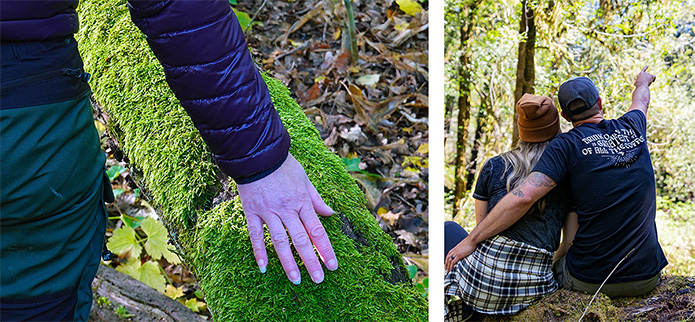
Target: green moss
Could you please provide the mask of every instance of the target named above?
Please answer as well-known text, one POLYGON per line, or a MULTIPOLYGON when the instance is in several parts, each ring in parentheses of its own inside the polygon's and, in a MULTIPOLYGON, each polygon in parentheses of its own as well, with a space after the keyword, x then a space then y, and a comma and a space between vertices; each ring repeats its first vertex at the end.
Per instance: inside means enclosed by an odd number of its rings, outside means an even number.
POLYGON ((259 273, 252 253, 242 209, 238 198, 224 202, 209 210, 213 198, 221 189, 214 166, 200 136, 164 81, 163 71, 147 46, 144 37, 130 21, 124 1, 83 1, 80 6, 81 30, 78 36, 86 70, 93 75, 91 83, 96 99, 109 114, 111 133, 117 133, 122 148, 139 171, 145 187, 181 248, 188 264, 196 274, 206 296, 206 300, 215 319, 219 321, 241 320, 382 321, 427 320, 427 302, 409 282, 402 282, 407 274, 400 256, 389 237, 383 233, 366 207, 363 195, 338 158, 325 148, 317 131, 281 83, 264 75, 274 103, 292 138, 291 152, 304 167, 309 177, 325 200, 338 214, 322 220, 338 257, 340 268, 334 272, 327 271, 325 281, 318 285, 311 283, 307 271, 302 267, 302 283, 296 287, 287 280, 268 237, 269 270, 264 274, 259 273))

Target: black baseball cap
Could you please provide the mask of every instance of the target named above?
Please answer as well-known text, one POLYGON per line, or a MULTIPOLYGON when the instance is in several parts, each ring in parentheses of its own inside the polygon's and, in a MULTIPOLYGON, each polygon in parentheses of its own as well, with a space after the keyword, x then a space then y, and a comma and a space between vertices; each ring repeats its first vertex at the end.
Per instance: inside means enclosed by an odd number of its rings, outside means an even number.
POLYGON ((562 111, 568 116, 575 116, 591 108, 599 100, 599 94, 597 89, 593 82, 588 77, 572 77, 561 85, 558 92, 558 98, 562 111), (584 106, 571 111, 569 109, 569 104, 578 99, 584 101, 584 106))

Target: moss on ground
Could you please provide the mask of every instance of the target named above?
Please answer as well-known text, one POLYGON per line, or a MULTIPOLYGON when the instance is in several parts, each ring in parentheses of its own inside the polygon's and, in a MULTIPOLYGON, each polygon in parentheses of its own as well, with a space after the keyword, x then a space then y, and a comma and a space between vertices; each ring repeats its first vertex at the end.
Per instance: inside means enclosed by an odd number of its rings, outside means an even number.
POLYGON ((78 36, 86 71, 92 74, 91 84, 95 97, 110 116, 109 127, 134 166, 138 168, 143 185, 180 247, 187 262, 198 278, 213 316, 217 321, 289 321, 421 321, 427 319, 427 301, 409 282, 401 258, 389 237, 383 233, 366 207, 363 195, 338 158, 325 148, 317 131, 281 83, 264 75, 276 107, 292 138, 291 152, 305 168, 308 175, 324 199, 338 214, 322 220, 338 257, 340 268, 334 272, 327 272, 325 281, 318 285, 311 283, 307 271, 302 267, 303 282, 296 287, 287 280, 268 237, 269 265, 266 274, 260 274, 253 257, 240 201, 236 198, 222 202, 211 209, 214 197, 222 190, 217 171, 201 138, 183 109, 166 84, 162 68, 147 46, 144 36, 130 21, 125 1, 93 1, 81 1, 79 12, 82 26, 78 36))
MULTIPOLYGON (((628 297, 610 298, 600 293, 594 300, 582 321, 599 321, 603 322, 622 321, 695 321, 695 279, 691 277, 679 276, 664 276, 660 285, 651 292, 641 297, 628 297)), ((481 314, 475 314, 469 321, 578 321, 592 298, 593 294, 589 294, 561 289, 539 301, 515 315, 507 316, 488 316, 481 314)))

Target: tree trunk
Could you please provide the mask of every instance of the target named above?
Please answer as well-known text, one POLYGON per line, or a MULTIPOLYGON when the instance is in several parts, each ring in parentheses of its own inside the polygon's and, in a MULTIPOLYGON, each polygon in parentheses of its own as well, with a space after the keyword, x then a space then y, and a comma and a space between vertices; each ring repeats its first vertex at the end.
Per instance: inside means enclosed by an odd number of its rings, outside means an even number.
MULTIPOLYGON (((536 29, 534 19, 534 13, 532 8, 528 7, 527 2, 523 0, 520 23, 519 34, 525 34, 526 37, 520 41, 519 46, 516 79, 516 86, 514 94, 514 104, 522 97, 524 93, 534 94, 535 68, 535 62, 534 58, 535 52, 536 29)), ((512 148, 517 145, 519 139, 518 122, 518 113, 514 107, 514 118, 513 127, 512 148)))
POLYGON ((474 2, 468 9, 468 13, 461 22, 460 37, 461 55, 459 59, 460 66, 459 79, 458 115, 457 122, 457 133, 455 163, 455 183, 453 205, 453 218, 458 214, 461 201, 466 193, 467 181, 466 169, 467 163, 466 153, 468 142, 468 128, 470 117, 470 80, 471 74, 469 68, 470 60, 468 44, 472 32, 473 20, 476 10, 476 5, 474 2))
POLYGON ((201 322, 207 320, 193 312, 185 306, 126 274, 121 273, 107 266, 101 265, 95 278, 92 283, 94 298, 92 309, 90 313, 89 322, 119 322, 123 321, 144 322, 158 321, 175 322, 201 322), (117 308, 122 306, 124 311, 120 315, 116 313, 117 308))
POLYGON ((161 67, 147 45, 143 36, 131 22, 124 1, 84 0, 80 5, 81 28, 77 36, 87 72, 93 75, 90 83, 94 96, 109 116, 109 131, 117 134, 118 142, 132 165, 142 189, 163 220, 186 265, 195 273, 214 319, 220 321, 331 321, 346 320, 369 321, 427 321, 427 299, 413 286, 400 256, 390 237, 383 232, 367 208, 363 194, 338 157, 326 148, 316 129, 280 82, 264 75, 272 100, 292 138, 290 151, 304 167, 308 176, 328 205, 337 212, 334 216, 321 219, 338 258, 339 267, 335 272, 326 271, 325 281, 320 284, 312 283, 298 256, 303 283, 295 286, 288 280, 266 233, 268 259, 267 273, 260 273, 253 255, 241 204, 234 183, 217 170, 197 130, 166 84, 161 67))
POLYGON ((467 163, 468 164, 467 183, 466 187, 467 191, 472 189, 473 187, 476 174, 479 167, 477 161, 480 149, 481 149, 481 144, 480 140, 482 136, 483 132, 483 124, 486 107, 487 109, 486 99, 481 97, 481 105, 478 109, 476 118, 475 119, 475 123, 476 125, 474 138, 472 139, 470 144, 471 148, 467 163))

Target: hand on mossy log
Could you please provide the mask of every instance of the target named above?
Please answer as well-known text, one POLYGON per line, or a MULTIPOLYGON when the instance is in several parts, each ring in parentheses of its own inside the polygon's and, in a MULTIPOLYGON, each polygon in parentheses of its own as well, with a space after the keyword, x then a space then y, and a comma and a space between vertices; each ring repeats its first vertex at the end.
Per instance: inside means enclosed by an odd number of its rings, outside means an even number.
MULTIPOLYGON (((271 246, 272 237, 265 233, 263 246, 268 257, 266 274, 261 274, 253 250, 242 205, 228 179, 219 173, 198 131, 167 85, 161 66, 148 47, 144 38, 130 20, 125 1, 82 0, 78 9, 81 23, 78 39, 86 70, 93 75, 90 83, 95 99, 109 115, 109 133, 117 137, 119 145, 128 157, 143 191, 164 221, 186 264, 196 275, 215 321, 427 321, 427 300, 411 283, 402 260, 390 237, 383 232, 366 206, 364 195, 339 158, 326 148, 317 130, 291 96, 287 88, 277 80, 263 75, 273 102, 291 138, 290 152, 304 168, 308 177, 325 202, 337 213, 320 219, 340 264, 336 271, 326 271, 324 282, 295 285, 288 281, 280 259, 271 246)), ((295 256, 300 275, 309 276, 300 256, 295 256)))
POLYGON ((268 259, 264 237, 263 223, 267 227, 282 266, 290 281, 297 285, 301 283, 301 276, 288 241, 286 230, 290 235, 293 244, 315 283, 321 283, 325 277, 312 245, 314 245, 326 267, 333 272, 338 266, 336 256, 323 226, 316 215, 331 216, 334 212, 322 199, 308 178, 302 166, 290 153, 281 166, 269 175, 259 180, 246 184, 239 184, 237 187, 245 213, 254 256, 261 272, 265 274, 268 259))

